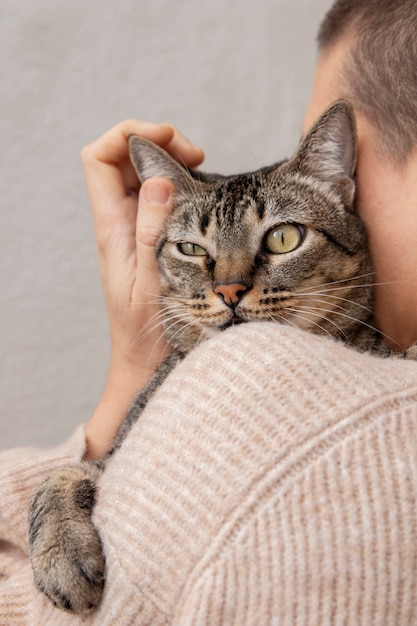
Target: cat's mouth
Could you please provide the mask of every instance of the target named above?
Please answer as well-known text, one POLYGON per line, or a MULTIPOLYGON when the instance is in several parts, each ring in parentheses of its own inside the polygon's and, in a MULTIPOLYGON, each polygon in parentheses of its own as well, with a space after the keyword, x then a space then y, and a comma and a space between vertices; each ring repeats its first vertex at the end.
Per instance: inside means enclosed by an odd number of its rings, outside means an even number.
POLYGON ((232 326, 241 324, 246 322, 247 321, 238 316, 233 316, 229 321, 221 326, 220 325, 220 330, 225 330, 228 328, 232 326))

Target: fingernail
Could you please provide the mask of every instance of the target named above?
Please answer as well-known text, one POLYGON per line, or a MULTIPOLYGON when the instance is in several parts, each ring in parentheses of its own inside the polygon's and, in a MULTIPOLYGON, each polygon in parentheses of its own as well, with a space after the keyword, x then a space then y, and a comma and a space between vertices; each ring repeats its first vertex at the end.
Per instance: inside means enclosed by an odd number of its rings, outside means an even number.
POLYGON ((156 183, 150 183, 144 185, 144 192, 145 200, 151 203, 155 204, 159 204, 163 205, 168 203, 171 195, 171 189, 167 186, 162 184, 156 183))

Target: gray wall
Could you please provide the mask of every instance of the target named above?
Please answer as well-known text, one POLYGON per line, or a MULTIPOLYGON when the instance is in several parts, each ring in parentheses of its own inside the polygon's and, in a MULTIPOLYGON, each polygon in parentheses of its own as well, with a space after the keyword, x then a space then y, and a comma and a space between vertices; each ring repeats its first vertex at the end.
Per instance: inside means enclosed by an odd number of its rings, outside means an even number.
POLYGON ((89 210, 79 158, 80 148, 125 117, 172 122, 207 151, 206 169, 230 173, 263 165, 290 154, 298 141, 303 112, 308 99, 315 56, 315 34, 319 21, 332 0, 210 0, 199 2, 187 0, 0 0, 0 66, 1 70, 0 127, 1 148, 0 273, 1 308, 0 313, 0 447, 34 444, 51 445, 63 440, 76 425, 87 420, 98 399, 105 380, 109 346, 89 210))

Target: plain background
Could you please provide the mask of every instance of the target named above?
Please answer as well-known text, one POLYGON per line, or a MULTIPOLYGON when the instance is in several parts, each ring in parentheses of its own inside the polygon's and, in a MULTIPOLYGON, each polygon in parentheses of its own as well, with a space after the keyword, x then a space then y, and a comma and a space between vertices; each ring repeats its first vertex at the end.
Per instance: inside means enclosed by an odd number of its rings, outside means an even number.
POLYGON ((332 0, 212 0, 200 4, 192 0, 20 0, 0 0, 0 136, 1 140, 0 281, 0 448, 24 445, 53 445, 65 439, 77 425, 86 421, 97 403, 105 381, 109 349, 107 322, 101 291, 90 214, 79 157, 81 148, 124 118, 133 117, 158 122, 171 121, 206 151, 205 170, 231 173, 263 166, 292 154, 298 142, 303 115, 309 96, 316 55, 315 30, 332 0))

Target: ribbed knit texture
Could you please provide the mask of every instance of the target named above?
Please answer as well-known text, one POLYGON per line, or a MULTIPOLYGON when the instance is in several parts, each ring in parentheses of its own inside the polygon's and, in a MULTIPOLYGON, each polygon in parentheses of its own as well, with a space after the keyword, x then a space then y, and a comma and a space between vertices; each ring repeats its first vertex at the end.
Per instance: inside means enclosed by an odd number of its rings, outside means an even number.
POLYGON ((0 625, 4 626, 25 624, 32 626, 44 623, 35 619, 36 607, 39 603, 39 595, 32 584, 32 576, 28 558, 27 522, 29 503, 39 482, 54 468, 79 461, 83 456, 85 449, 84 431, 80 427, 67 443, 50 451, 43 451, 36 449, 16 449, 0 453, 0 625))
MULTIPOLYGON (((310 336, 300 331, 271 324, 250 324, 233 328, 198 348, 177 368, 156 395, 103 475, 94 519, 103 540, 108 570, 104 599, 97 612, 83 620, 56 610, 33 589, 22 530, 26 522, 28 494, 44 472, 45 455, 49 454, 48 467, 61 463, 71 447, 75 458, 80 452, 79 439, 58 452, 38 453, 38 466, 31 452, 32 475, 17 470, 18 480, 11 480, 14 456, 0 457, 0 495, 6 488, 19 505, 21 518, 12 522, 0 512, 0 537, 18 546, 0 556, 0 624, 60 625, 81 624, 107 625, 244 626, 308 626, 369 625, 404 626, 417 624, 417 364, 396 359, 381 359, 357 353, 327 339, 310 336)), ((25 452, 15 462, 20 469, 25 452)))

